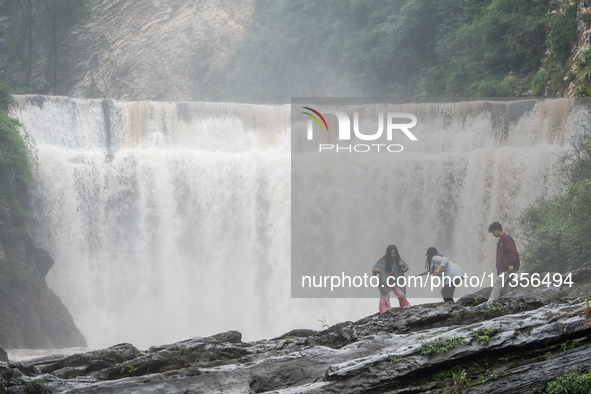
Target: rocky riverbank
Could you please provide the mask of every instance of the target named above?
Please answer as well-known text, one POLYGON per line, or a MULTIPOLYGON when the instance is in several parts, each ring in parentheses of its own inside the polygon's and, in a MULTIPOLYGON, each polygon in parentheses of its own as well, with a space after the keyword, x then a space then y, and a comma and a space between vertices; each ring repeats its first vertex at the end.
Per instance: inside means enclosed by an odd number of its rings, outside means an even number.
POLYGON ((591 370, 591 313, 585 300, 572 297, 586 291, 591 277, 591 269, 586 268, 573 272, 574 286, 545 292, 542 299, 534 290, 528 298, 505 297, 489 304, 477 297, 466 298, 456 303, 436 303, 393 309, 381 316, 376 314, 354 322, 343 322, 321 331, 293 330, 278 338, 253 342, 242 342, 240 332, 231 331, 204 338, 196 338, 170 345, 154 346, 145 352, 127 343, 101 350, 69 356, 51 356, 18 363, 0 362, 0 392, 74 392, 78 393, 129 392, 284 392, 333 392, 337 393, 392 392, 533 392, 544 389, 546 383, 574 367, 583 371, 591 370))

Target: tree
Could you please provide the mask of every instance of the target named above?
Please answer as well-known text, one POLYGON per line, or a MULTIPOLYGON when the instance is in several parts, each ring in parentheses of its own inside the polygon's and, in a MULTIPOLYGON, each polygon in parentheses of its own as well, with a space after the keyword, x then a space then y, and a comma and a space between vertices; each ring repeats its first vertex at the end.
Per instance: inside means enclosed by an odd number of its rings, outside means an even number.
POLYGON ((45 89, 40 86, 34 87, 32 78, 36 65, 45 63, 45 72, 40 74, 44 76, 45 86, 50 86, 53 94, 57 94, 57 84, 60 68, 63 62, 61 56, 69 41, 70 34, 74 27, 85 21, 90 14, 92 0, 0 0, 0 16, 4 16, 6 20, 1 32, 6 39, 9 52, 9 58, 21 64, 22 74, 22 84, 13 84, 22 87, 28 92, 45 93, 45 89))
POLYGON ((40 30, 44 32, 44 44, 47 51, 47 62, 46 79, 52 88, 52 94, 56 94, 57 90, 58 72, 61 64, 60 55, 65 47, 68 43, 72 29, 86 19, 90 14, 90 1, 86 0, 43 0, 43 8, 39 20, 40 30))
POLYGON ((585 132, 572 141, 573 149, 568 158, 572 159, 566 192, 529 208, 522 214, 520 219, 527 241, 522 257, 526 271, 549 271, 564 272, 577 268, 591 259, 591 132, 585 132))
POLYGON ((7 37, 7 42, 9 49, 9 55, 18 58, 22 65, 23 75, 23 82, 25 86, 29 86, 31 82, 34 40, 33 32, 34 20, 33 16, 38 7, 39 2, 35 2, 35 8, 32 0, 5 0, 0 2, 0 16, 7 17, 7 22, 4 27, 3 36, 7 37))

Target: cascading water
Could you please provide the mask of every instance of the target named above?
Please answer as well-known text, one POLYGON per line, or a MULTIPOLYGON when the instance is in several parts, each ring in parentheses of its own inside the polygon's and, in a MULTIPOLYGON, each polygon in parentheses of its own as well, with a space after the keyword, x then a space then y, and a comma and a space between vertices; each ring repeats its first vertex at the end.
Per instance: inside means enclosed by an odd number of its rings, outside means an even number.
POLYGON ((45 246, 57 262, 47 281, 67 305, 91 346, 111 345, 123 340, 144 346, 227 330, 238 326, 251 336, 260 332, 269 333, 269 296, 288 297, 288 291, 276 270, 289 270, 289 180, 288 107, 258 107, 229 104, 165 103, 121 103, 97 100, 79 100, 55 97, 19 97, 19 109, 13 111, 33 136, 38 146, 39 165, 31 199, 31 226, 37 242, 45 246))
MULTIPOLYGON (((334 322, 359 318, 377 311, 377 299, 350 300, 290 299, 290 106, 265 106, 219 103, 126 103, 109 100, 82 100, 59 97, 19 96, 13 112, 37 143, 39 162, 32 191, 30 226, 38 245, 48 250, 56 262, 47 278, 49 285, 61 297, 93 348, 128 341, 141 348, 237 328, 249 339, 274 336, 298 327, 320 328, 318 320, 334 322)), ((425 142, 411 150, 392 174, 403 187, 394 188, 392 198, 384 200, 383 208, 406 224, 403 231, 389 222, 381 238, 369 239, 361 261, 367 261, 366 273, 392 239, 399 239, 408 262, 417 262, 411 269, 418 272, 425 253, 413 239, 434 239, 457 261, 478 261, 492 266, 495 240, 485 232, 490 221, 497 220, 513 225, 521 210, 537 199, 560 192, 560 177, 546 175, 557 172, 566 139, 588 121, 588 114, 569 99, 533 102, 516 113, 509 104, 504 114, 493 114, 498 108, 486 102, 411 105, 405 110, 430 119, 420 139, 425 142), (481 231, 462 238, 448 231, 476 227, 481 231)), ((368 229, 380 218, 370 215, 360 219, 368 229)), ((381 170, 377 168, 362 168, 363 173, 381 170)), ((325 192, 319 175, 319 194, 325 192)))

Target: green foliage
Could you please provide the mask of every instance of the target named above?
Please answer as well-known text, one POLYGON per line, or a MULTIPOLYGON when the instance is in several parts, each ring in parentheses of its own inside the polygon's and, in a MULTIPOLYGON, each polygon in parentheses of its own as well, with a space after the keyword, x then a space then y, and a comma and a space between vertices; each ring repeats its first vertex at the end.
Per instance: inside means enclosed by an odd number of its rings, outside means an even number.
POLYGON ((120 370, 120 374, 123 375, 128 374, 130 375, 134 375, 136 371, 137 368, 133 365, 129 365, 131 366, 125 366, 120 370))
MULTIPOLYGON (((457 390, 467 386, 471 379, 468 378, 466 369, 459 367, 453 367, 455 368, 445 370, 438 372, 433 375, 433 380, 438 381, 443 381, 450 387, 457 390)), ((451 392, 457 392, 456 390, 451 392)))
POLYGON ((457 372, 453 373, 452 377, 453 381, 453 387, 458 388, 465 387, 470 381, 471 380, 467 377, 467 373, 465 369, 462 369, 457 372))
POLYGON ((456 346, 464 344, 466 342, 466 338, 460 335, 456 335, 452 337, 440 337, 433 340, 421 342, 421 346, 420 348, 421 354, 427 355, 435 353, 444 353, 456 346))
MULTIPOLYGON (((396 96, 423 95, 427 96, 486 97, 507 96, 524 93, 542 95, 559 92, 568 85, 564 80, 567 60, 576 38, 577 6, 575 2, 563 4, 549 0, 485 0, 471 1, 443 0, 435 2, 416 0, 303 0, 296 2, 285 0, 259 0, 256 4, 253 23, 244 40, 228 62, 224 71, 205 78, 201 54, 194 60, 195 84, 201 88, 200 96, 226 100, 261 102, 285 102, 296 96, 396 96), (538 72, 544 61, 544 69, 538 72)), ((203 53, 202 49, 196 48, 195 53, 203 53)))
MULTIPOLYGON (((32 169, 35 162, 34 146, 29 138, 21 134, 21 125, 17 120, 8 116, 4 110, 0 110, 0 199, 7 199, 11 204, 17 216, 13 218, 13 223, 0 223, 0 237, 4 238, 13 235, 20 235, 24 229, 26 214, 26 207, 28 187, 32 176, 32 169)), ((12 99, 9 95, 10 91, 0 82, 0 103, 10 103, 12 99)))
POLYGON ((57 94, 57 90, 56 86, 58 78, 58 73, 63 70, 65 60, 62 56, 62 52, 66 50, 71 36, 70 34, 73 28, 84 21, 90 14, 90 1, 86 0, 43 0, 44 10, 42 17, 39 18, 39 24, 41 31, 46 32, 47 36, 45 44, 49 50, 47 54, 47 60, 46 79, 52 87, 52 94, 57 94))
POLYGON ((524 270, 531 272, 538 271, 566 272, 578 267, 591 259, 591 196, 591 178, 570 184, 566 192, 540 204, 529 208, 523 213, 520 219, 528 242, 522 254, 524 270))
POLYGON ((329 326, 326 320, 325 316, 318 320, 321 324, 321 330, 323 330, 329 328, 329 326))
POLYGON ((490 340, 490 337, 497 333, 499 331, 497 327, 492 327, 480 333, 476 333, 474 337, 475 337, 476 341, 483 345, 487 345, 490 340))
POLYGON ((582 97, 587 97, 591 96, 591 48, 587 48, 581 51, 575 62, 575 68, 576 72, 575 77, 576 95, 582 97))
POLYGON ((571 183, 575 183, 582 180, 587 180, 591 179, 591 132, 587 132, 576 136, 572 139, 572 149, 571 156, 572 164, 570 170, 570 174, 569 178, 571 183))
POLYGON ((555 59, 560 62, 566 62, 571 54, 572 46, 576 40, 577 20, 577 10, 578 6, 576 2, 567 2, 563 12, 557 12, 555 16, 549 19, 549 33, 546 42, 548 48, 555 59))
POLYGON ((531 272, 536 271, 566 272, 578 267, 591 259, 591 132, 586 132, 572 139, 572 151, 568 157, 571 161, 567 187, 564 193, 530 207, 522 213, 520 219, 527 242, 522 254, 523 266, 524 270, 531 272))
POLYGON ((41 389, 43 385, 44 385, 49 382, 43 378, 39 378, 29 382, 25 382, 24 385, 27 391, 32 392, 37 391, 41 389))
POLYGON ((7 111, 9 106, 14 104, 14 99, 11 95, 11 93, 10 88, 6 85, 4 83, 0 82, 0 110, 3 111, 7 111))
POLYGON ((556 394, 560 393, 577 394, 586 394, 591 392, 591 371, 586 372, 579 372, 577 368, 573 367, 567 371, 564 375, 558 377, 554 380, 547 383, 545 391, 546 394, 556 394))
POLYGON ((434 44, 434 49, 437 56, 436 67, 426 72, 427 82, 425 89, 435 80, 445 81, 431 94, 440 94, 448 96, 505 96, 513 90, 511 86, 500 86, 500 82, 511 72, 522 77, 539 66, 545 50, 545 43, 548 20, 549 1, 501 0, 493 1, 461 2, 455 18, 444 14, 441 28, 450 32, 439 37, 434 44))
POLYGON ((65 59, 63 55, 68 48, 71 37, 71 32, 74 27, 82 23, 89 17, 92 4, 91 0, 5 0, 0 3, 0 16, 5 18, 0 28, 0 34, 6 41, 8 67, 22 70, 22 80, 10 82, 20 93, 47 93, 51 91, 56 95, 56 84, 59 76, 63 77, 65 73, 65 59))

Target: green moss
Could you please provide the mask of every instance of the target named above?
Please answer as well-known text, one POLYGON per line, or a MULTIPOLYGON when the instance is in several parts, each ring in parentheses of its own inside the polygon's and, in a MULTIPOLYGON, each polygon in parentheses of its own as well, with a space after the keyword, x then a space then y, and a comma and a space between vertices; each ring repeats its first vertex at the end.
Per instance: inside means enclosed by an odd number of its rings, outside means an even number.
POLYGON ((492 327, 490 328, 478 333, 475 333, 474 337, 476 341, 483 345, 487 345, 490 340, 490 337, 494 335, 499 331, 497 327, 492 327))
POLYGON ((40 390, 48 381, 42 378, 40 378, 29 382, 25 382, 24 385, 27 391, 30 392, 36 392, 40 390))
MULTIPOLYGON (((36 162, 36 153, 33 143, 22 130, 22 126, 16 119, 9 117, 3 108, 0 112, 0 199, 5 199, 9 201, 15 214, 12 218, 13 223, 2 223, 0 238, 4 235, 11 236, 10 232, 17 228, 19 233, 23 232, 26 219, 26 211, 28 187, 32 178, 32 170, 36 162)), ((13 102, 10 96, 10 90, 0 82, 0 105, 5 105, 13 102)))
POLYGON ((466 338, 460 335, 456 335, 452 337, 442 337, 434 339, 435 340, 421 342, 421 346, 420 348, 421 354, 428 355, 435 353, 444 353, 452 349, 453 347, 464 344, 466 342, 466 338))

